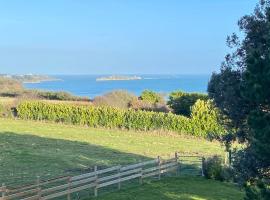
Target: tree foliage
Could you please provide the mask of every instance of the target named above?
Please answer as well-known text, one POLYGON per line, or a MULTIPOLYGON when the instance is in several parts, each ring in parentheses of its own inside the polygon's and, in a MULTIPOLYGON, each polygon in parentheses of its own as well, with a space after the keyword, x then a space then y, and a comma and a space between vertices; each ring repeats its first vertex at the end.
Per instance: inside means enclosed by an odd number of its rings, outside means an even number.
POLYGON ((157 103, 163 103, 164 101, 163 96, 162 98, 161 94, 155 92, 150 90, 144 90, 141 94, 140 99, 143 101, 154 104, 157 103))
POLYGON ((206 101, 198 99, 195 103, 191 108, 191 118, 194 124, 197 124, 196 128, 198 128, 199 129, 194 132, 198 132, 202 131, 201 134, 205 135, 206 134, 210 139, 212 138, 216 138, 225 134, 225 131, 223 127, 220 122, 221 119, 219 110, 216 108, 211 100, 206 101), (207 133, 203 132, 202 130, 207 130, 207 133))
POLYGON ((191 114, 191 108, 195 103, 198 99, 203 100, 207 100, 208 98, 209 97, 205 94, 195 93, 188 93, 180 91, 173 91, 169 96, 168 104, 171 109, 173 109, 173 113, 186 116, 190 116, 191 114))
POLYGON ((245 142, 247 147, 243 151, 238 153, 236 160, 241 160, 241 162, 236 162, 235 166, 238 171, 240 176, 248 183, 249 188, 247 191, 247 199, 256 199, 251 195, 252 191, 259 191, 258 195, 253 192, 257 199, 270 199, 268 186, 266 180, 270 180, 270 89, 269 91, 270 82, 270 2, 262 0, 256 8, 253 14, 245 16, 238 22, 239 26, 245 37, 241 42, 235 33, 228 38, 228 45, 234 50, 232 54, 227 55, 225 61, 222 65, 221 72, 217 74, 213 74, 208 87, 209 96, 214 99, 215 104, 220 108, 222 112, 230 118, 227 125, 232 133, 223 139, 228 143, 236 139, 245 142), (266 184, 263 188, 259 184, 266 184), (245 165, 240 164, 245 162, 245 165), (253 190, 252 187, 257 188, 253 190))

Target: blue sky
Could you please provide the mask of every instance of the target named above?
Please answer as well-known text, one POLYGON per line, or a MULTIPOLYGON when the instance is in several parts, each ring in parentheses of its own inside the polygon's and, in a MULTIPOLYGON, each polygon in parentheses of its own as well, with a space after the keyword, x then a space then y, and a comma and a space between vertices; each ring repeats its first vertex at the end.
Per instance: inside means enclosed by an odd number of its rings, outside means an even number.
POLYGON ((225 43, 226 37, 233 32, 238 32, 237 21, 241 16, 252 12, 258 0, 129 0, 48 0, 44 1, 30 0, 0 0, 0 73, 7 73, 20 74, 25 73, 48 74, 144 74, 208 74, 219 69, 220 64, 228 50, 225 43))

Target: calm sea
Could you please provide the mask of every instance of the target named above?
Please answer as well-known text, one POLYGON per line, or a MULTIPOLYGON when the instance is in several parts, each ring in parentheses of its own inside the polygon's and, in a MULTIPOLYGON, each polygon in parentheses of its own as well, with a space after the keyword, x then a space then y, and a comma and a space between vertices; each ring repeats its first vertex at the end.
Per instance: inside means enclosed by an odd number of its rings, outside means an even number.
POLYGON ((200 92, 205 93, 207 89, 207 85, 211 75, 139 75, 143 78, 141 80, 115 81, 96 81, 96 78, 100 77, 105 75, 57 75, 56 77, 60 81, 52 81, 37 83, 28 83, 24 84, 25 87, 31 89, 39 89, 55 91, 67 91, 80 96, 87 96, 91 98, 96 96, 101 95, 109 91, 121 89, 127 90, 136 94, 139 95, 143 90, 148 89, 166 94, 172 91, 176 90, 180 90, 188 92, 200 92))

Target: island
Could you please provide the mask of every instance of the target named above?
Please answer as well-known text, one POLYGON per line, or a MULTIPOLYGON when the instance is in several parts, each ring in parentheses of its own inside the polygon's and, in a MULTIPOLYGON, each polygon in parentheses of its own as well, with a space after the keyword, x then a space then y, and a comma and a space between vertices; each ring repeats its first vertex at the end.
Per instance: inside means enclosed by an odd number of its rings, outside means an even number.
POLYGON ((121 76, 111 75, 113 76, 101 77, 97 78, 96 81, 116 81, 131 80, 141 80, 142 78, 143 77, 135 76, 121 76))

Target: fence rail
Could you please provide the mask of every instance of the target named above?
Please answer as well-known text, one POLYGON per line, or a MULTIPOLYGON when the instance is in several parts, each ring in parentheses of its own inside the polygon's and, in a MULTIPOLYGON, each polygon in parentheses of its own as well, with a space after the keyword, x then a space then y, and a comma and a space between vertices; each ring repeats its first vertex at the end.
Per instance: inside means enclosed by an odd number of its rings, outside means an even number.
POLYGON ((94 171, 75 176, 60 177, 58 178, 42 181, 40 181, 38 177, 36 183, 30 185, 19 187, 14 189, 10 189, 3 184, 0 188, 1 195, 0 200, 48 200, 62 197, 66 196, 67 200, 71 200, 71 196, 72 194, 80 191, 93 189, 94 196, 98 196, 98 189, 106 187, 112 185, 118 185, 118 189, 120 189, 123 182, 130 180, 138 179, 138 181, 141 185, 143 183, 143 179, 150 177, 157 176, 158 179, 160 179, 162 174, 169 172, 174 172, 178 173, 178 170, 181 165, 180 158, 176 152, 173 158, 163 160, 161 157, 148 161, 130 165, 124 166, 115 166, 108 168, 99 170, 95 165, 94 171))

